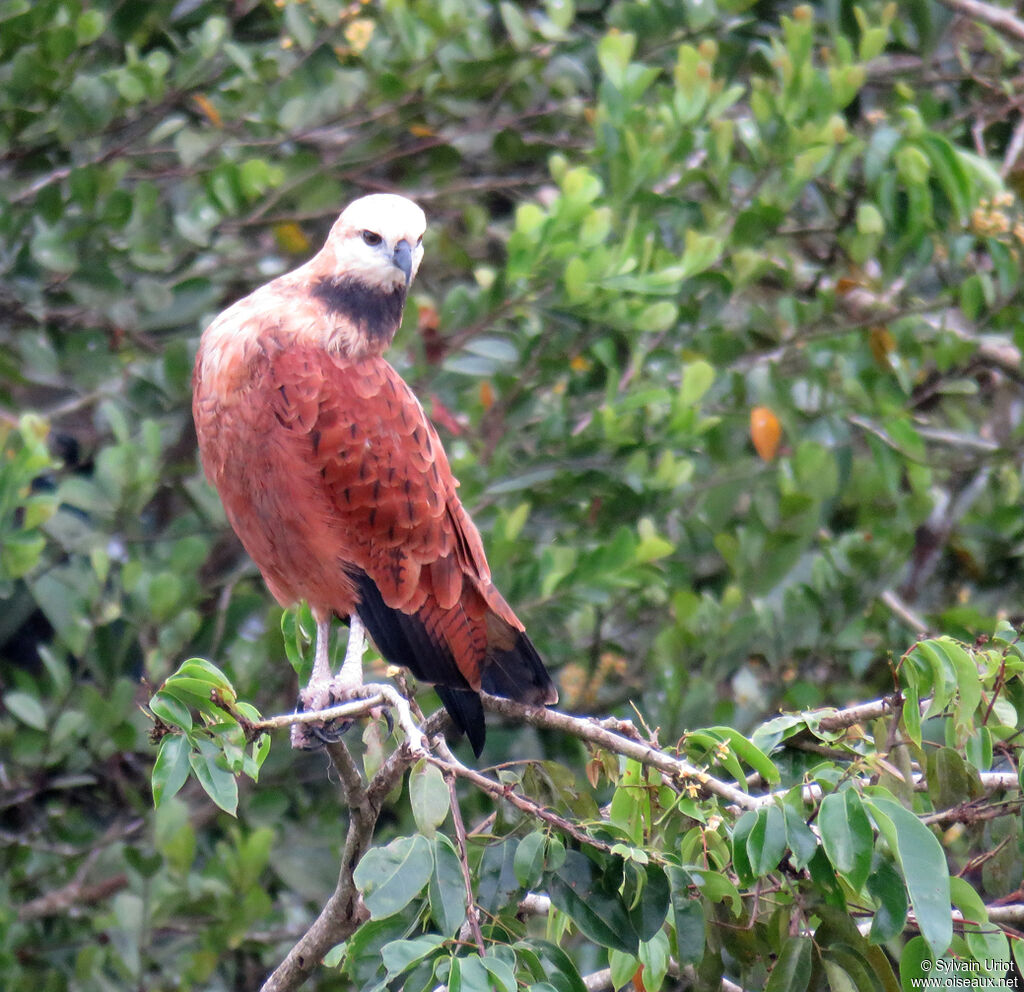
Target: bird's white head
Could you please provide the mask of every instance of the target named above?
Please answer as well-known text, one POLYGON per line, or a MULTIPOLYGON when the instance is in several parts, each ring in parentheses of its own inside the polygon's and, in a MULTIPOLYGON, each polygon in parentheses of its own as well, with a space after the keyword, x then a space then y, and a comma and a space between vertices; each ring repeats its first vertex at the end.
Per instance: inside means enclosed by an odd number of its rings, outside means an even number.
POLYGON ((407 198, 394 194, 372 194, 353 201, 342 213, 331 229, 322 253, 334 256, 334 272, 358 281, 368 288, 388 290, 407 288, 416 274, 423 256, 422 240, 426 226, 426 218, 421 208, 407 198))

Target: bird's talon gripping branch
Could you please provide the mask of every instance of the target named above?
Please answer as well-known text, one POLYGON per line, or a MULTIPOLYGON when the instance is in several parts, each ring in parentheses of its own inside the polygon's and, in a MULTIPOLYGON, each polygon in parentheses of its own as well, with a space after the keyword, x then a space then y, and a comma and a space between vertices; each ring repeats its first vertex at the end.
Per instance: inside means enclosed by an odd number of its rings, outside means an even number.
POLYGON ((406 736, 406 742, 413 754, 420 756, 427 754, 429 750, 428 743, 412 714, 409 702, 392 686, 385 684, 374 684, 364 687, 383 696, 390 708, 394 710, 399 724, 406 736))
MULTIPOLYGON (((408 667, 419 680, 433 683, 455 726, 464 731, 478 756, 486 738, 480 690, 527 703, 554 704, 558 694, 524 627, 492 582, 480 535, 463 507, 441 441, 409 387, 383 357, 401 323, 408 291, 422 259, 426 220, 420 208, 400 195, 376 194, 353 201, 335 223, 322 250, 302 266, 271 281, 222 313, 204 332, 195 363, 193 409, 203 467, 221 495, 229 521, 282 606, 306 600, 317 619, 317 648, 312 680, 301 698, 304 708, 327 705, 361 685, 362 625, 387 661, 408 667), (334 617, 349 618, 351 629, 346 659, 337 679, 331 679, 327 647, 330 621, 334 617)), ((390 700, 413 748, 422 751, 425 745, 406 704, 390 700)), ((293 730, 292 742, 307 747, 334 730, 293 730)))

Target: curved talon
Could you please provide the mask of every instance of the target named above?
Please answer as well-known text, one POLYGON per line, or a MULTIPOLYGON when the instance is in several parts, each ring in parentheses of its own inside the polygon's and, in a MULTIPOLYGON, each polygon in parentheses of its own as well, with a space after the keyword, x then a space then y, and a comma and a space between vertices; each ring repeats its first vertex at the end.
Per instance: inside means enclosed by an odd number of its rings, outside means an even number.
POLYGON ((352 725, 353 721, 347 720, 341 721, 336 720, 321 724, 309 724, 309 730, 321 743, 328 744, 339 742, 352 725))

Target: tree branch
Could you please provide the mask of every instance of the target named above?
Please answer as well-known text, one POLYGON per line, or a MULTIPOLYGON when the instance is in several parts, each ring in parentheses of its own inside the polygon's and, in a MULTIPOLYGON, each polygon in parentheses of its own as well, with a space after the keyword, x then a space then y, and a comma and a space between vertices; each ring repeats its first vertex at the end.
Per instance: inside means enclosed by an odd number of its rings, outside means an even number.
POLYGON ((1015 17, 1011 11, 985 3, 980 0, 938 0, 946 7, 966 17, 984 23, 1003 34, 1016 40, 1024 42, 1024 22, 1015 17))
MULTIPOLYGON (((334 891, 316 919, 262 986, 261 992, 290 992, 303 984, 333 946, 348 938, 369 916, 353 878, 354 871, 369 845, 385 798, 417 758, 407 746, 401 746, 390 755, 368 785, 364 785, 359 769, 344 742, 326 744, 326 750, 339 776, 350 815, 337 883, 334 891)), ((440 730, 448 717, 442 710, 424 722, 423 732, 428 738, 440 730)))
POLYGON ((618 721, 616 726, 633 731, 630 737, 607 729, 594 719, 573 716, 557 710, 528 706, 482 692, 481 697, 485 710, 518 719, 533 726, 563 731, 588 742, 656 768, 681 785, 691 780, 708 791, 742 808, 754 809, 758 802, 741 788, 731 783, 716 779, 689 761, 674 757, 655 747, 639 740, 639 734, 630 721, 618 721))

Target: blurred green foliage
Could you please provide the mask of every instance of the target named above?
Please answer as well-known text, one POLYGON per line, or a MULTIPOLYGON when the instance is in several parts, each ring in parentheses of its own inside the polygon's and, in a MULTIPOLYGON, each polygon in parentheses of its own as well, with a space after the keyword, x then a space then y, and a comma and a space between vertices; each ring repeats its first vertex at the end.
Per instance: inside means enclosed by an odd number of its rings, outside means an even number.
MULTIPOLYGON (((252 988, 288 948, 336 875, 337 808, 318 761, 275 747, 230 823, 192 785, 151 813, 149 719, 139 706, 188 657, 208 658, 263 713, 289 709, 295 689, 278 615, 198 469, 189 409, 191 358, 200 329, 222 307, 312 253, 342 206, 359 193, 392 188, 418 199, 430 217, 426 258, 393 359, 436 419, 500 585, 559 678, 564 706, 584 713, 640 713, 668 741, 711 723, 750 732, 778 709, 853 702, 892 689, 892 663, 923 625, 969 641, 1020 615, 1024 518, 1021 503, 1021 218, 1013 127, 1019 119, 1020 50, 993 29, 959 22, 936 0, 833 2, 800 7, 737 0, 356 2, 0 0, 0 545, 3 834, 0 890, 0 984, 9 989, 252 988), (52 912, 38 899, 103 881, 111 886, 90 905, 52 912)), ((547 757, 581 774, 587 759, 572 742, 496 724, 484 759, 547 757)), ((380 946, 408 935, 409 920, 373 921, 345 951, 347 975, 361 985, 380 973, 380 946)), ((979 884, 986 903, 1020 883, 1019 823, 979 884)), ((481 854, 479 899, 498 905, 516 843, 510 838, 481 854)), ((535 982, 568 946, 581 970, 609 964, 598 944, 576 944, 553 922, 535 982)), ((767 945, 712 945, 715 962, 744 960, 752 985, 770 969, 767 945)), ((941 752, 987 768, 981 731, 954 735, 941 752)), ((1006 820, 969 836, 968 852, 999 847, 1006 820)), ((803 975, 807 945, 797 936, 779 966, 803 975)), ((678 919, 692 911, 677 900, 674 958, 688 961, 678 919)), ((398 835, 415 829, 403 799, 394 810, 398 835)), ((350 987, 326 971, 319 987, 350 987)), ((484 966, 466 957, 461 982, 484 966)))

